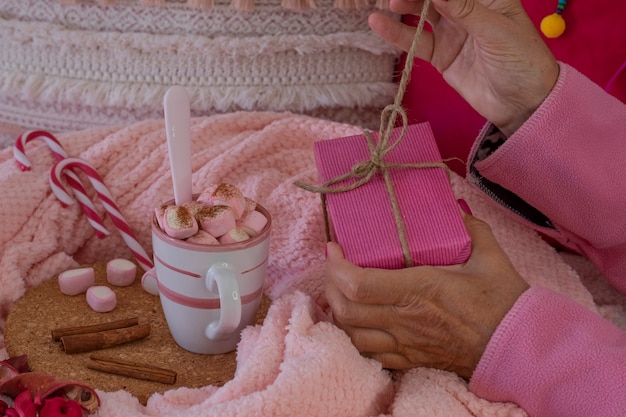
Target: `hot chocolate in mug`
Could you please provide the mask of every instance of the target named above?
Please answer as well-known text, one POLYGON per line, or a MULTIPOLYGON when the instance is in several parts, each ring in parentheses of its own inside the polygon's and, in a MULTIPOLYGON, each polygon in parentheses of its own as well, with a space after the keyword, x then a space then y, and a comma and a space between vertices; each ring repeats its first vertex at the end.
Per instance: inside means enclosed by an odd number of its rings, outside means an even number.
POLYGON ((152 240, 156 278, 160 300, 169 329, 176 343, 188 351, 203 354, 216 354, 229 352, 235 349, 240 339, 241 330, 248 325, 254 324, 263 293, 269 254, 271 219, 269 212, 257 203, 256 209, 269 219, 261 234, 242 242, 217 245, 203 245, 169 237, 152 218, 152 240))

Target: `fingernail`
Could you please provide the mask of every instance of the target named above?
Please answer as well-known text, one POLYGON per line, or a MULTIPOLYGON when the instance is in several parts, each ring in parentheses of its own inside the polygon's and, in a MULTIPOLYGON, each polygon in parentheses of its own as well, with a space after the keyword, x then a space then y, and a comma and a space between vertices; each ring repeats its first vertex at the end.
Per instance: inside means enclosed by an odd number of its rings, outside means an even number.
POLYGON ((472 212, 467 202, 463 199, 458 199, 457 202, 459 206, 462 210, 464 212, 467 214, 472 215, 472 212))

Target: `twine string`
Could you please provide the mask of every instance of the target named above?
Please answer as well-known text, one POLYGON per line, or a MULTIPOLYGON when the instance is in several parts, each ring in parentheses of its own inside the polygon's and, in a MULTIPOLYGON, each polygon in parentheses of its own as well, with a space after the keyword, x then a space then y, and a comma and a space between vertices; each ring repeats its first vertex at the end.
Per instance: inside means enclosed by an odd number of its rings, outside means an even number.
POLYGON ((425 0, 422 9, 414 37, 410 48, 407 53, 406 61, 393 104, 387 105, 382 111, 378 137, 378 141, 375 141, 370 131, 363 131, 370 154, 367 160, 357 163, 347 172, 327 181, 320 186, 316 186, 297 181, 295 185, 305 190, 321 194, 327 241, 330 240, 329 220, 326 205, 326 194, 340 193, 353 190, 367 183, 378 173, 382 176, 387 190, 406 267, 413 266, 413 261, 411 256, 404 222, 399 207, 389 170, 407 168, 442 168, 448 170, 447 165, 443 162, 403 163, 386 162, 385 157, 388 153, 392 152, 405 136, 408 123, 406 112, 402 106, 402 102, 410 77, 416 51, 422 35, 427 14, 431 1, 425 0), (398 116, 402 119, 401 129, 394 140, 393 135, 398 116), (336 185, 350 179, 357 179, 349 184, 336 185))

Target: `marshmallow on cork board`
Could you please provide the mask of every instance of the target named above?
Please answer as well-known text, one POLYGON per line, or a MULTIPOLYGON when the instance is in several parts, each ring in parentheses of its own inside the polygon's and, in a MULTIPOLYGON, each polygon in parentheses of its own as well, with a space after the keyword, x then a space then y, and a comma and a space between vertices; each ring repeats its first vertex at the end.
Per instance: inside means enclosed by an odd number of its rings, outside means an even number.
POLYGON ((106 286, 92 286, 87 290, 86 295, 86 299, 88 304, 93 310, 97 312, 104 313, 112 311, 116 306, 117 302, 117 298, 115 292, 106 286))
POLYGON ((95 285, 95 274, 93 268, 89 267, 79 268, 64 271, 58 275, 58 283, 61 292, 66 295, 76 295, 84 293, 92 286, 95 285))
MULTIPOLYGON (((117 299, 115 292, 110 288, 104 285, 95 285, 95 270, 91 267, 82 267, 73 269, 67 270, 59 274, 57 279, 60 291, 64 294, 70 296, 85 294, 86 300, 88 304, 94 311, 103 313, 111 311, 116 307, 117 299)), ((124 287, 132 285, 135 279, 137 267, 136 264, 127 259, 118 258, 108 261, 106 269, 107 283, 116 287, 124 287)))

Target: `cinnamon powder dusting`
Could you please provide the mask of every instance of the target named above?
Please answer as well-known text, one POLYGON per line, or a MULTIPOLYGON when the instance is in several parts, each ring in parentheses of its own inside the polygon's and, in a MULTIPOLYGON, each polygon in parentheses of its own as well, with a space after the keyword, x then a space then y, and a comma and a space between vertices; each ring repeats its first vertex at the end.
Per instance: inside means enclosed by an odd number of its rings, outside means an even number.
POLYGON ((167 218, 167 222, 170 227, 177 228, 188 228, 193 226, 193 217, 189 210, 182 206, 176 206, 168 209, 166 214, 167 218))
POLYGON ((213 197, 232 198, 236 198, 241 196, 241 192, 238 188, 231 184, 227 183, 220 183, 213 192, 213 197))
POLYGON ((200 209, 196 214, 197 219, 202 220, 214 219, 218 218, 223 215, 229 210, 231 210, 230 206, 220 205, 216 205, 214 206, 206 206, 200 209))

